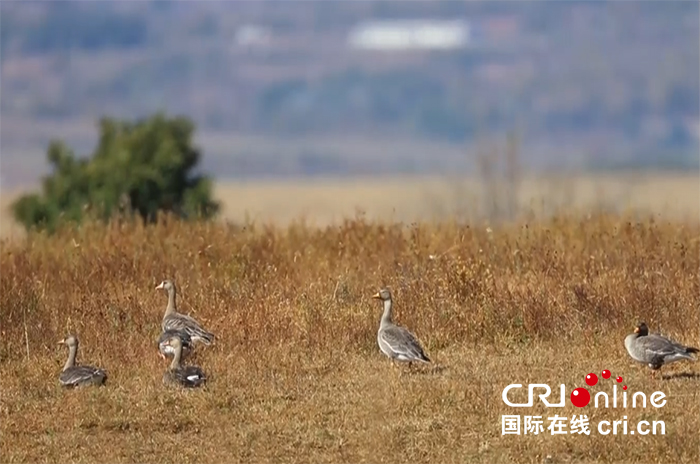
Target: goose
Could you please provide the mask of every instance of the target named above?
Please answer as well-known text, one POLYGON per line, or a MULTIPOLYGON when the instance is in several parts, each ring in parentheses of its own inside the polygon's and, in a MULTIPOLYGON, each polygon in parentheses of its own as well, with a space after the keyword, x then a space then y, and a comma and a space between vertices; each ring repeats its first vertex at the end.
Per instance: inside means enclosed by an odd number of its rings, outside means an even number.
POLYGON ((169 368, 163 375, 163 383, 167 386, 182 386, 186 388, 195 388, 204 384, 207 380, 205 375, 201 368, 197 366, 181 366, 180 362, 182 354, 182 340, 177 336, 173 336, 164 343, 172 348, 174 352, 173 359, 169 368))
POLYGON ((183 359, 191 353, 192 349, 192 340, 189 334, 183 330, 174 329, 170 329, 161 333, 161 334, 158 340, 158 344, 159 354, 161 358, 165 359, 174 355, 174 349, 166 342, 173 336, 179 337, 182 343, 183 350, 182 355, 183 359))
POLYGON ((651 376, 655 378, 655 374, 663 365, 682 360, 688 360, 695 361, 695 358, 690 354, 699 352, 698 348, 683 345, 658 334, 650 334, 646 324, 643 320, 635 326, 634 333, 627 335, 624 341, 625 348, 633 360, 642 363, 646 363, 651 370, 651 376))
POLYGON ((382 353, 389 357, 394 365, 395 360, 409 362, 409 369, 414 361, 426 363, 432 362, 426 355, 416 336, 405 328, 397 325, 392 322, 392 297, 389 288, 382 288, 379 292, 372 296, 373 299, 377 299, 382 301, 384 310, 381 318, 377 336, 378 345, 382 353))
POLYGON ((177 312, 176 297, 176 289, 174 284, 169 280, 164 280, 155 288, 167 290, 168 296, 168 302, 162 322, 162 329, 164 332, 170 330, 181 330, 186 332, 194 343, 201 342, 208 346, 214 341, 214 334, 204 330, 194 318, 177 312))
POLYGON ((59 341, 58 344, 68 346, 69 350, 69 355, 62 371, 59 376, 59 381, 62 386, 71 388, 75 387, 91 385, 102 385, 106 382, 107 376, 106 372, 100 368, 85 365, 79 366, 75 364, 79 342, 77 336, 70 335, 64 339, 59 341))

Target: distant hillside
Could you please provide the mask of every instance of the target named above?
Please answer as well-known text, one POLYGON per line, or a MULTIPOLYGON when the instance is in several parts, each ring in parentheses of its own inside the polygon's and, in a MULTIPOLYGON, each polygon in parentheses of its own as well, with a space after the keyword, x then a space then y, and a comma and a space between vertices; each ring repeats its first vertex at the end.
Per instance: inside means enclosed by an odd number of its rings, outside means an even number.
MULTIPOLYGON (((0 6, 2 153, 3 172, 37 172, 49 137, 64 137, 86 153, 94 142, 94 120, 103 114, 134 117, 162 109, 191 116, 198 123, 204 146, 215 146, 207 167, 227 169, 235 174, 297 174, 371 172, 374 158, 352 150, 326 151, 320 141, 334 138, 357 140, 371 152, 380 152, 385 139, 422 140, 430 147, 456 146, 468 151, 485 133, 494 136, 518 129, 527 166, 601 167, 620 165, 688 166, 697 161, 700 72, 698 2, 381 2, 61 2, 3 2, 0 6), (468 25, 468 38, 463 47, 437 51, 414 50, 391 52, 352 48, 347 38, 367 21, 389 25, 396 20, 461 20, 468 25), (273 151, 220 141, 223 134, 246 138, 278 140, 273 151), (283 150, 294 139, 296 150, 283 150)), ((434 149, 422 154, 392 155, 381 163, 387 171, 427 171, 457 166, 451 149, 434 149)))

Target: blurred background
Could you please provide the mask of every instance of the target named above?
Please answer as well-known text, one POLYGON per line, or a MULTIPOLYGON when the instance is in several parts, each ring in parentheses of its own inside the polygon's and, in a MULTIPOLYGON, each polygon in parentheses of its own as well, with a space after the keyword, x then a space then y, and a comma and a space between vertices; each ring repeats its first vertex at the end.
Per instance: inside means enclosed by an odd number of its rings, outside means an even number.
MULTIPOLYGON (((2 2, 0 32, 0 185, 4 205, 19 193, 36 187, 47 172, 46 152, 50 139, 62 139, 79 154, 90 155, 98 140, 99 117, 142 118, 159 111, 188 117, 196 124, 196 142, 203 152, 201 170, 215 177, 215 195, 223 201, 223 218, 287 222, 302 215, 312 222, 324 224, 360 210, 373 217, 402 220, 454 217, 495 220, 512 218, 524 212, 541 214, 563 208, 635 209, 696 216, 700 207, 699 153, 700 121, 699 2, 619 1, 576 2, 426 1, 250 1, 222 2, 166 1, 72 2, 2 2)), ((11 221, 3 215, 4 234, 11 221)))

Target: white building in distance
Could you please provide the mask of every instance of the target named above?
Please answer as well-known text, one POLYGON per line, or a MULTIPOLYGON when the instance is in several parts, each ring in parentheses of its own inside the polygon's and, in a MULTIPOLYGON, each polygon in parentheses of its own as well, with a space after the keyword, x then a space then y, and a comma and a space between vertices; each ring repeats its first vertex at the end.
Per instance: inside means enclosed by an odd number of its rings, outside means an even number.
POLYGON ((377 20, 363 22, 357 25, 350 31, 347 41, 352 48, 374 50, 403 50, 420 49, 427 50, 431 49, 442 50, 456 49, 464 47, 470 42, 470 30, 469 25, 466 21, 460 20, 377 20))

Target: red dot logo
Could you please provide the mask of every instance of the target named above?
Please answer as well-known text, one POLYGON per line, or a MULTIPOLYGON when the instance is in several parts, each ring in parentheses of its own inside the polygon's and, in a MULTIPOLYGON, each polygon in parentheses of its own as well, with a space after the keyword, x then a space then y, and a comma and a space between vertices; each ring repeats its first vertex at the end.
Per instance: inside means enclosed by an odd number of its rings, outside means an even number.
POLYGON ((619 384, 620 383, 623 381, 623 378, 620 376, 618 376, 616 380, 619 384))
POLYGON ((602 376, 605 380, 606 379, 610 378, 611 374, 611 373, 608 369, 602 371, 602 376))
POLYGON ((577 388, 570 394, 570 399, 573 405, 577 407, 581 408, 587 405, 590 401, 590 393, 584 388, 577 388))
POLYGON ((589 373, 586 377, 586 379, 585 380, 587 385, 592 386, 596 385, 598 379, 597 375, 593 373, 589 373))

